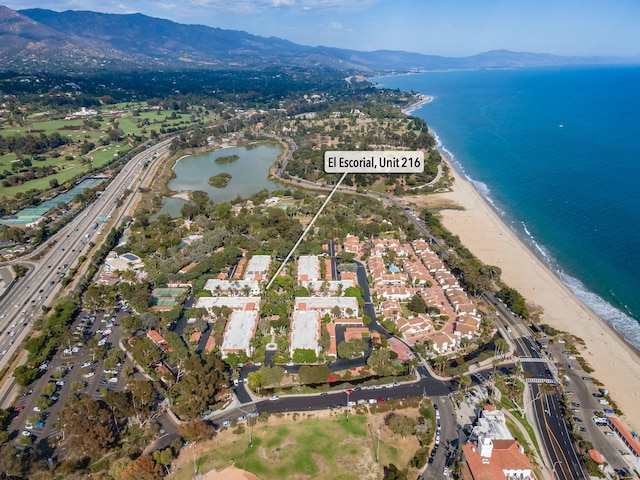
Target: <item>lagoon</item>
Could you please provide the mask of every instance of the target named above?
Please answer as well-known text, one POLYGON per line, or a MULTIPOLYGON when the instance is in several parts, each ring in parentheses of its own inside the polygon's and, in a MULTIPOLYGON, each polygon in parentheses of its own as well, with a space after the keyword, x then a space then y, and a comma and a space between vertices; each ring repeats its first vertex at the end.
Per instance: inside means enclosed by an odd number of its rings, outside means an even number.
MULTIPOLYGON (((239 147, 224 148, 203 154, 183 157, 177 161, 173 168, 175 176, 168 184, 169 189, 175 192, 190 192, 198 190, 206 192, 211 200, 215 202, 222 202, 232 200, 239 196, 246 198, 263 189, 276 190, 284 188, 284 184, 269 180, 269 169, 275 162, 282 151, 281 145, 273 143, 257 143, 239 147), (227 173, 231 175, 231 179, 225 188, 217 188, 208 184, 209 177, 222 173, 227 173), (219 164, 215 162, 216 158, 237 155, 239 159, 230 163, 219 164)), ((180 210, 185 201, 176 197, 169 197, 164 200, 162 209, 158 213, 164 213, 176 217, 180 215, 180 210)))

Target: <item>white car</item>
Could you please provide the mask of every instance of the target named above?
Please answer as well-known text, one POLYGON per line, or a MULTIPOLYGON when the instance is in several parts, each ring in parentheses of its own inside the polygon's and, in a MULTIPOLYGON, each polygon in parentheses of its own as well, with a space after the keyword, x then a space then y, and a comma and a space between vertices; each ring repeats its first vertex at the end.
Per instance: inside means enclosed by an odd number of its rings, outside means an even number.
POLYGON ((270 400, 278 400, 279 398, 279 396, 277 395, 272 395, 270 398, 270 400))
POLYGON ((35 427, 31 424, 29 423, 28 422, 25 426, 26 429, 31 430, 35 427))
POLYGON ((118 378, 117 377, 113 377, 108 380, 109 383, 116 383, 118 382, 118 378))
POLYGON ((27 437, 31 436, 31 433, 29 431, 25 430, 21 432, 21 435, 27 437))
POLYGON ((95 374, 95 372, 89 372, 83 376, 86 378, 90 378, 94 376, 95 374))

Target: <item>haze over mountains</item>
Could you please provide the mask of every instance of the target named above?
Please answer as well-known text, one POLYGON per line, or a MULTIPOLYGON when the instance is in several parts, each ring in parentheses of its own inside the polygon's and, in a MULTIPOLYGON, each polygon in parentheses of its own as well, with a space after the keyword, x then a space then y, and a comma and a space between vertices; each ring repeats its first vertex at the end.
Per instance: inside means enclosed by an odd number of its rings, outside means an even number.
POLYGON ((492 51, 468 57, 455 58, 385 50, 366 52, 337 48, 304 46, 275 37, 266 38, 235 30, 227 30, 199 25, 186 25, 138 14, 126 15, 107 14, 85 11, 54 12, 50 10, 34 9, 15 11, 0 5, 0 69, 24 72, 56 71, 61 72, 130 69, 215 69, 219 70, 238 69, 258 70, 279 65, 304 68, 329 68, 353 74, 369 75, 395 71, 497 68, 587 64, 637 63, 638 59, 610 57, 569 57, 546 54, 520 53, 503 50, 492 51))

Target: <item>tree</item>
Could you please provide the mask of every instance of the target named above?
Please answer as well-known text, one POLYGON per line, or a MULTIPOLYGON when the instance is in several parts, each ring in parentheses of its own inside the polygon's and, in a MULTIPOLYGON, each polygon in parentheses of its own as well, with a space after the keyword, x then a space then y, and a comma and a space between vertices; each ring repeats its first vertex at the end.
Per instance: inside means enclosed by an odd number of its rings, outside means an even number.
POLYGON ((154 461, 153 457, 146 455, 142 455, 130 464, 122 473, 121 480, 161 480, 164 476, 162 467, 154 461))
POLYGON ((64 409, 59 412, 59 426, 63 433, 64 440, 69 442, 67 453, 68 458, 80 458, 96 454, 113 445, 116 438, 114 434, 114 420, 110 412, 99 402, 86 395, 83 395, 79 398, 71 396, 71 400, 64 409))
POLYGON ((395 464, 390 464, 384 467, 384 473, 383 480, 407 480, 407 475, 403 471, 399 470, 395 464))
POLYGON ((207 423, 203 421, 192 420, 192 421, 181 423, 178 427, 179 434, 188 442, 196 442, 213 438, 215 435, 215 428, 207 423))
POLYGON ((470 377, 465 375, 458 377, 458 383, 460 387, 464 390, 465 390, 471 385, 472 381, 470 377))
POLYGON ((373 369, 376 370, 385 366, 390 362, 390 353, 388 349, 381 349, 374 349, 367 360, 367 365, 373 369))
POLYGON ((122 392, 108 392, 103 395, 103 400, 110 408, 116 422, 120 422, 134 414, 134 409, 132 403, 130 391, 124 391, 122 392))
POLYGON ((26 467, 27 455, 22 455, 16 447, 10 443, 6 443, 0 447, 0 472, 10 478, 16 477, 23 478, 25 469, 26 467))
POLYGON ((129 383, 131 396, 131 400, 134 412, 134 422, 140 425, 144 425, 148 421, 156 399, 156 393, 151 383, 145 380, 137 380, 129 383))
POLYGON ((21 386, 27 386, 37 378, 39 371, 36 367, 29 367, 26 365, 18 365, 14 370, 13 375, 16 379, 16 383, 21 386))
POLYGON ((153 458, 157 464, 161 465, 167 469, 167 473, 169 473, 169 468, 175 457, 173 451, 171 447, 167 447, 166 449, 162 450, 157 450, 152 453, 153 458))
POLYGON ((412 312, 417 313, 427 313, 427 306, 424 300, 420 295, 415 293, 407 306, 412 312))
POLYGON ((315 366, 311 366, 305 365, 301 366, 298 372, 298 379, 301 384, 320 384, 326 382, 330 374, 330 370, 326 364, 315 366))
POLYGON ((395 433, 402 436, 404 438, 414 433, 417 421, 405 415, 392 412, 387 414, 385 418, 385 424, 395 433))
POLYGON ((362 356, 366 351, 368 347, 366 342, 361 339, 354 339, 347 342, 341 342, 337 347, 337 353, 340 358, 349 359, 353 358, 357 356, 362 356))
POLYGON ((508 343, 505 339, 501 338, 497 338, 494 343, 496 355, 499 357, 503 355, 509 350, 509 345, 508 343))

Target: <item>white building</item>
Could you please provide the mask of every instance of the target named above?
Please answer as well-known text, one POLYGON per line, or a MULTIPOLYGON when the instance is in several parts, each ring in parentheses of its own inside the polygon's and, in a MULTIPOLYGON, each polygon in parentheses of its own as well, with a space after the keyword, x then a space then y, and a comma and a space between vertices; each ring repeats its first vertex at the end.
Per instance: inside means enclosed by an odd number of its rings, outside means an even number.
POLYGON ((228 354, 233 353, 245 352, 247 356, 251 356, 252 350, 250 342, 254 335, 257 325, 259 313, 257 310, 237 310, 232 312, 228 321, 223 337, 223 341, 220 350, 223 358, 226 358, 228 354))
POLYGON ((318 341, 320 337, 320 314, 316 311, 294 311, 292 320, 290 342, 290 352, 292 356, 296 349, 307 349, 314 350, 318 355, 318 341))
POLYGON ((259 310, 260 301, 260 297, 198 297, 194 306, 196 308, 205 308, 210 314, 213 307, 221 307, 225 306, 233 310, 259 310))
POLYGON ((318 256, 312 255, 307 256, 300 256, 298 260, 298 272, 297 272, 299 284, 304 285, 308 282, 314 282, 319 280, 320 276, 319 261, 318 256))
POLYGON ((266 281, 271 261, 271 257, 268 255, 255 255, 249 260, 244 276, 244 280, 266 281))
POLYGON ((208 279, 203 288, 210 291, 215 295, 221 294, 225 295, 244 296, 250 295, 255 296, 261 293, 260 283, 255 280, 230 280, 208 279))
POLYGON ((328 313, 331 314, 336 307, 340 310, 340 314, 337 316, 346 317, 356 317, 358 314, 358 303, 356 297, 297 297, 295 300, 294 311, 317 311, 321 317, 328 313))

